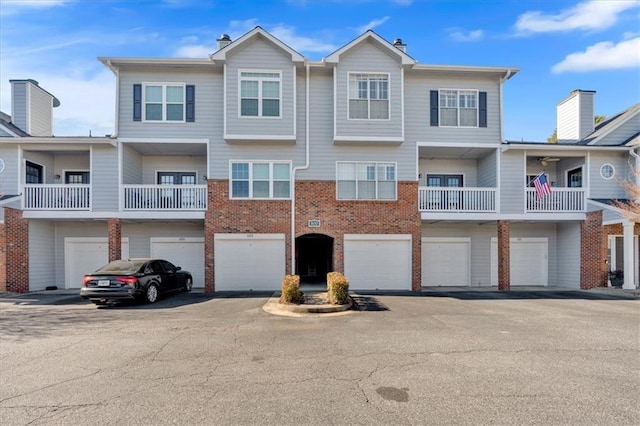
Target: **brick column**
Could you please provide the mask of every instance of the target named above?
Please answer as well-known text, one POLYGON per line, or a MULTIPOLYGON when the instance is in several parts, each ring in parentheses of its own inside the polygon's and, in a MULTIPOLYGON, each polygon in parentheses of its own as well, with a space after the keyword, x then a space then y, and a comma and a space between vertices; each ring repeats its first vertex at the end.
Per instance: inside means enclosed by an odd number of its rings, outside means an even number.
POLYGON ((109 262, 116 260, 121 259, 122 255, 121 248, 122 243, 121 234, 121 220, 118 218, 112 218, 108 220, 108 242, 109 262))
POLYGON ((606 259, 603 255, 604 252, 602 246, 603 242, 602 211, 594 211, 586 214, 586 219, 581 223, 580 270, 580 289, 589 289, 599 287, 606 287, 607 283, 607 278, 606 273, 603 273, 603 267, 606 259))
POLYGON ((6 290, 9 291, 23 293, 29 291, 29 225, 27 220, 22 218, 22 211, 5 207, 5 243, 6 271, 6 290))
POLYGON ((215 218, 213 205, 215 205, 214 198, 214 194, 215 188, 213 180, 207 180, 207 198, 208 196, 207 209, 205 216, 204 230, 205 236, 204 250, 205 274, 205 293, 211 293, 215 291, 214 261, 214 234, 215 218))
POLYGON ((0 222, 0 291, 7 291, 6 258, 6 245, 5 224, 0 222))
POLYGON ((498 289, 502 291, 510 291, 510 221, 497 221, 497 228, 498 250, 498 289))

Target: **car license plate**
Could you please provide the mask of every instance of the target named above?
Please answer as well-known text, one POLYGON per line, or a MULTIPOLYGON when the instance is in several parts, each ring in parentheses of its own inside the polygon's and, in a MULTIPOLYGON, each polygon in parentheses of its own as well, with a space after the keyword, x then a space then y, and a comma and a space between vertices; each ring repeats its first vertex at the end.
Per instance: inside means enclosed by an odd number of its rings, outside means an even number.
POLYGON ((109 287, 110 285, 110 280, 98 280, 98 286, 103 287, 109 287))

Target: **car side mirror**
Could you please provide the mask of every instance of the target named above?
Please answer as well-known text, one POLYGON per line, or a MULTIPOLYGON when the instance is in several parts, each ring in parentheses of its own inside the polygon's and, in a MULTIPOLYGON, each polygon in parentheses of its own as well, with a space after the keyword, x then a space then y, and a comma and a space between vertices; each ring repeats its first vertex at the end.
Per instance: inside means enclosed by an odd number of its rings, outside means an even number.
POLYGON ((176 271, 180 271, 182 269, 181 266, 176 266, 176 271))

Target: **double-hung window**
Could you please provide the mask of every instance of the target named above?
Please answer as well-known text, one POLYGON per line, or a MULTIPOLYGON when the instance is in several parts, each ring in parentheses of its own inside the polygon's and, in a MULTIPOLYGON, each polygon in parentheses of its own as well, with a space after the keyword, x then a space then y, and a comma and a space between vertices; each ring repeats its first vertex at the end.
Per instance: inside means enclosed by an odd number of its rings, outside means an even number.
POLYGON ((376 162, 337 162, 337 199, 342 200, 395 200, 397 197, 397 186, 396 163, 376 162))
POLYGON ((389 74, 383 74, 355 73, 349 73, 349 110, 348 115, 349 119, 389 119, 389 74))
POLYGON ((460 127, 478 127, 478 92, 473 90, 440 90, 440 108, 441 126, 460 127))
POLYGON ((281 117, 281 72, 264 72, 240 71, 240 117, 281 117))
POLYGON ((151 83, 144 85, 143 92, 144 116, 145 121, 185 122, 185 84, 161 84, 151 83))
POLYGON ((291 164, 288 162, 270 162, 248 161, 233 161, 230 163, 231 187, 231 198, 270 199, 286 199, 290 198, 290 191, 291 183, 290 174, 291 164))

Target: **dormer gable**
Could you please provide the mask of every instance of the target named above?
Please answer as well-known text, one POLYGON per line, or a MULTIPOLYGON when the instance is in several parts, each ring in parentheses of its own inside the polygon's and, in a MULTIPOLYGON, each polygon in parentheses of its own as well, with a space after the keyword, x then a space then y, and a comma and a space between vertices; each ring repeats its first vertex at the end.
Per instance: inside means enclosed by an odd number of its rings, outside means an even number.
POLYGON ((378 47, 382 50, 397 58, 403 66, 411 66, 416 64, 416 61, 410 56, 398 47, 390 43, 377 34, 372 30, 368 30, 358 37, 324 58, 323 62, 330 64, 337 64, 342 56, 348 53, 353 49, 364 43, 370 42, 378 47))
POLYGON ((305 59, 302 55, 272 35, 259 26, 256 26, 254 29, 246 33, 236 40, 231 42, 214 53, 210 55, 210 59, 215 63, 225 63, 227 60, 227 55, 229 55, 235 50, 240 50, 244 44, 249 44, 256 39, 265 40, 282 50, 285 54, 290 55, 292 63, 304 63, 305 59))

